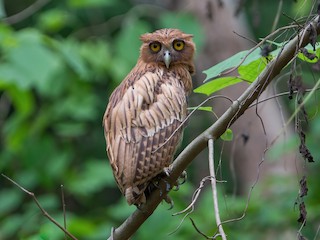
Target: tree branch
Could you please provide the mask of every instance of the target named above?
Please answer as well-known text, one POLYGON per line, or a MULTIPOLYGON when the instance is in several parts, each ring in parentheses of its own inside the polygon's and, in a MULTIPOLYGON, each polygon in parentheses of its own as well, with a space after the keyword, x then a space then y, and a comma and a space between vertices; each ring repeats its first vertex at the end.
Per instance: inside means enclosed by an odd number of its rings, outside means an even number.
POLYGON ((319 35, 319 17, 317 16, 302 28, 298 35, 287 43, 277 57, 270 62, 264 70, 258 77, 235 102, 234 101, 224 114, 211 126, 191 142, 180 154, 175 160, 172 165, 171 175, 159 183, 159 188, 154 191, 147 200, 147 203, 140 208, 142 209, 137 209, 117 228, 112 233, 110 239, 127 239, 135 233, 136 231, 153 212, 164 197, 166 192, 167 183, 173 184, 184 170, 207 145, 208 139, 218 139, 226 130, 231 125, 235 122, 260 95, 274 78, 279 74, 281 70, 295 58, 299 48, 306 46, 310 41, 310 36, 314 27, 319 35))
POLYGON ((29 17, 46 5, 46 4, 50 2, 50 0, 37 0, 31 5, 26 8, 20 12, 6 18, 4 18, 1 20, 9 24, 15 24, 22 21, 27 18, 29 17))

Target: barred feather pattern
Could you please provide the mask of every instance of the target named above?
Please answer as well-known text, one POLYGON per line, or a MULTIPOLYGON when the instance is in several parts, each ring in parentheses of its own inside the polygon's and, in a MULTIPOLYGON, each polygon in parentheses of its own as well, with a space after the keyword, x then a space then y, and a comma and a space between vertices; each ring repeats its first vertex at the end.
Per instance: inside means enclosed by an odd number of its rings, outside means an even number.
POLYGON ((119 188, 126 198, 129 205, 133 204, 138 205, 145 203, 146 199, 144 192, 151 180, 159 174, 172 163, 173 157, 182 135, 183 127, 180 126, 187 116, 187 96, 190 92, 192 88, 190 65, 182 63, 173 64, 170 68, 166 68, 163 64, 154 63, 154 62, 147 63, 140 59, 137 64, 119 86, 115 90, 110 97, 108 106, 104 115, 103 122, 109 160, 113 170, 113 173, 119 188))

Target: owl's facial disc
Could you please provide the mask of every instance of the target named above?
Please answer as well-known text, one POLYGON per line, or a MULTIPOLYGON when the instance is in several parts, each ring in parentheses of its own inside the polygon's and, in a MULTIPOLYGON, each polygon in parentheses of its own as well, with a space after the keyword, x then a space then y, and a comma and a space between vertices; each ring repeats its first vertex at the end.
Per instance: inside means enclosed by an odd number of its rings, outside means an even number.
POLYGON ((169 50, 165 50, 164 53, 164 57, 163 55, 164 62, 167 68, 169 68, 171 61, 171 54, 169 50))

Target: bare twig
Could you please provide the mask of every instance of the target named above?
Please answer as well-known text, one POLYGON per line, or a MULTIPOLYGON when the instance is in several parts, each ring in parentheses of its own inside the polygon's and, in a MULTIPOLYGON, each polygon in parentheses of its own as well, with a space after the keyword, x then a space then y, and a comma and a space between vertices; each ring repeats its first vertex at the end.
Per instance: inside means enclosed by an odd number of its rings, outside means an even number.
POLYGON ((283 4, 283 0, 280 0, 279 3, 276 15, 274 19, 274 21, 272 27, 271 32, 275 32, 274 31, 276 28, 278 24, 280 15, 281 15, 282 8, 283 4))
POLYGON ((54 224, 59 228, 72 239, 75 240, 77 240, 78 239, 69 232, 62 226, 52 217, 49 215, 41 205, 33 192, 31 192, 24 188, 16 182, 7 176, 3 174, 1 174, 1 175, 16 186, 31 197, 33 197, 32 198, 45 217, 47 218, 54 224))
POLYGON ((214 208, 216 223, 218 227, 219 231, 220 234, 223 240, 225 240, 227 239, 222 225, 221 222, 219 210, 218 199, 216 183, 216 180, 214 166, 214 141, 213 139, 209 139, 208 141, 209 157, 209 167, 210 175, 212 176, 211 183, 213 198, 214 208))
POLYGON ((248 56, 258 48, 262 46, 266 41, 279 32, 283 31, 284 30, 295 28, 298 26, 296 25, 292 25, 290 26, 286 26, 279 28, 273 32, 271 33, 267 36, 255 46, 249 50, 247 54, 242 59, 239 63, 239 64, 230 69, 227 70, 222 72, 218 75, 216 76, 219 77, 224 76, 236 70, 240 66, 242 65, 245 60, 246 60, 248 56))
MULTIPOLYGON (((172 214, 172 216, 176 216, 181 214, 186 213, 182 219, 179 224, 174 231, 169 234, 170 235, 176 232, 180 227, 188 215, 190 215, 194 210, 195 204, 198 198, 199 197, 202 190, 206 181, 212 179, 212 176, 206 176, 201 180, 198 188, 197 188, 193 194, 191 203, 183 210, 179 212, 172 214)), ((225 181, 221 181, 215 180, 218 182, 227 182, 225 181)))
POLYGON ((314 240, 316 240, 320 230, 320 223, 317 228, 317 230, 313 239, 314 240))
POLYGON ((216 239, 219 235, 220 237, 220 234, 216 234, 212 237, 209 237, 202 232, 196 225, 193 219, 191 217, 190 220, 193 226, 199 234, 206 238, 207 239, 216 239))
POLYGON ((296 48, 297 46, 302 47, 306 46, 309 42, 310 31, 308 30, 311 24, 317 28, 317 34, 319 34, 318 17, 316 17, 309 23, 304 26, 296 37, 287 42, 283 49, 276 58, 269 62, 265 69, 263 71, 258 77, 245 91, 225 112, 215 123, 193 140, 180 154, 175 160, 172 165, 170 176, 164 178, 165 182, 161 181, 158 188, 153 191, 143 206, 135 211, 117 228, 113 231, 113 239, 127 239, 135 233, 135 232, 153 212, 161 201, 165 194, 159 194, 162 192, 166 192, 167 190, 168 183, 173 185, 180 175, 195 158, 207 145, 208 139, 217 139, 225 132, 227 128, 235 122, 260 95, 268 85, 280 72, 283 68, 295 58, 297 53, 296 48))
POLYGON ((20 12, 11 16, 1 19, 5 22, 9 24, 15 24, 22 21, 27 18, 29 17, 39 10, 48 3, 51 1, 49 0, 37 0, 31 5, 20 12))
MULTIPOLYGON (((291 93, 289 91, 280 93, 274 95, 258 101, 258 102, 253 103, 253 104, 248 107, 249 108, 253 107, 262 103, 270 100, 273 99, 284 96, 287 96, 291 93)), ((308 92, 312 92, 313 95, 314 91, 319 90, 320 90, 320 87, 314 87, 311 89, 306 89, 303 91, 308 92)), ((297 91, 293 91, 294 92, 291 94, 295 94, 299 92, 297 91)))
MULTIPOLYGON (((66 207, 64 193, 64 187, 65 186, 61 185, 61 197, 63 212, 64 225, 64 229, 67 229, 66 214, 66 207)), ((67 234, 65 234, 65 239, 67 239, 67 234)))
POLYGON ((223 98, 229 100, 232 104, 232 99, 226 96, 220 95, 217 95, 209 97, 202 102, 191 111, 187 116, 180 124, 172 133, 166 140, 166 141, 157 148, 151 152, 154 153, 158 151, 158 150, 168 143, 173 136, 182 128, 193 114, 201 107, 207 102, 210 100, 212 100, 218 98, 223 98))

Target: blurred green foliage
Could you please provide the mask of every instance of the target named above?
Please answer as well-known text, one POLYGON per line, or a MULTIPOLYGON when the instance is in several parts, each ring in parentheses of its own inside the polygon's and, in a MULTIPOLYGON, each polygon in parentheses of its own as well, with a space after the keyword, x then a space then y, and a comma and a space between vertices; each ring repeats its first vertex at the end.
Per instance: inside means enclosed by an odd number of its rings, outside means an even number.
MULTIPOLYGON (((105 239, 110 233, 111 227, 120 223, 136 208, 127 206, 116 186, 105 152, 105 143, 102 127, 102 118, 109 95, 133 66, 138 58, 140 43, 139 36, 143 33, 165 26, 178 27, 194 34, 199 41, 201 34, 199 25, 190 14, 177 15, 158 6, 146 5, 133 5, 129 2, 112 0, 78 1, 68 0, 51 2, 28 18, 13 25, 0 23, 0 118, 1 134, 0 171, 16 181, 30 191, 34 192, 42 205, 54 218, 63 224, 63 217, 60 185, 64 185, 65 199, 67 207, 67 229, 80 239, 105 239)), ((43 216, 30 197, 1 177, 0 192, 0 239, 62 239, 65 234, 43 216)), ((20 11, 33 2, 22 3, 6 1, 3 9, 10 15, 20 11)), ((168 227, 164 224, 154 224, 155 231, 162 231, 168 227)), ((169 213, 162 210, 162 214, 155 214, 156 220, 169 213)), ((136 236, 150 234, 147 228, 136 236)))
MULTIPOLYGON (((16 181, 30 191, 34 192, 42 206, 59 222, 63 225, 63 215, 61 199, 61 184, 63 186, 67 211, 67 229, 80 239, 106 239, 110 234, 111 228, 121 224, 136 207, 129 207, 117 188, 105 152, 105 144, 102 127, 102 118, 109 95, 134 65, 138 56, 140 44, 139 35, 163 27, 177 27, 189 33, 193 33, 199 50, 203 39, 203 33, 200 25, 192 15, 182 12, 172 12, 159 5, 145 4, 135 4, 131 1, 101 0, 68 0, 64 1, 51 1, 31 16, 12 25, 1 22, 0 27, 0 171, 16 181)), ((287 237, 282 230, 288 228, 297 229, 296 219, 299 213, 294 208, 295 195, 288 189, 277 189, 283 198, 279 199, 264 197, 263 191, 257 187, 254 192, 244 219, 224 226, 231 239, 259 239, 269 231, 273 231, 278 240, 287 237)), ((0 239, 63 239, 64 233, 43 216, 31 198, 1 176, 0 181, 0 239)), ((162 204, 139 230, 132 239, 196 239, 200 238, 187 217, 179 229, 175 231, 183 217, 180 215, 172 217, 173 210, 167 212, 168 205, 162 204)), ((209 235, 216 232, 210 189, 203 191, 194 211, 190 216, 195 222, 198 228, 209 235)), ((307 229, 312 237, 317 226, 312 222, 318 218, 320 190, 315 177, 319 164, 312 170, 309 179, 313 189, 308 200, 309 213, 307 229)), ((248 198, 228 197, 222 189, 220 193, 221 216, 228 219, 241 216, 248 198)), ((198 183, 193 184, 188 181, 179 191, 170 193, 175 202, 174 211, 179 211, 187 206, 198 183)), ((29 6, 35 1, 0 0, 0 17, 10 16, 29 6)), ((311 151, 317 151, 320 133, 320 119, 315 118, 310 127, 313 133, 309 135, 311 151)), ((273 181, 286 181, 277 176, 273 181)))

